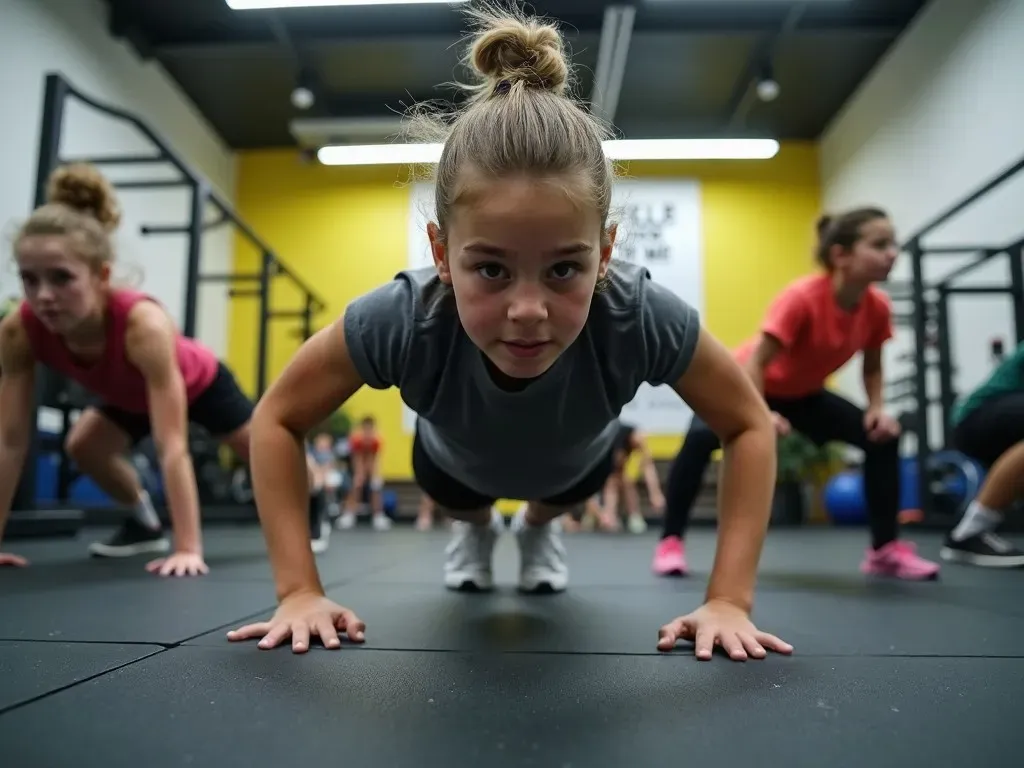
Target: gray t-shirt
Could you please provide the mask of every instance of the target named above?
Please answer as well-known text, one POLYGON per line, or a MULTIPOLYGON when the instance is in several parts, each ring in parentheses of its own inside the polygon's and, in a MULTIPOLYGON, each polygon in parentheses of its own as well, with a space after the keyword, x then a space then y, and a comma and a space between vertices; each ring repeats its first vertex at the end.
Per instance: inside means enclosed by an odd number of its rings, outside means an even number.
POLYGON ((393 280, 350 303, 344 313, 344 335, 353 363, 366 384, 374 389, 399 388, 403 401, 418 415, 417 432, 424 450, 441 470, 478 493, 496 498, 539 500, 567 491, 607 456, 617 437, 619 411, 633 399, 641 383, 675 384, 689 365, 701 330, 697 312, 668 289, 654 282, 645 268, 615 260, 608 272, 608 285, 595 295, 586 324, 576 340, 543 375, 520 391, 503 391, 490 376, 483 354, 463 331, 449 288, 440 282, 433 267, 403 271, 393 280))

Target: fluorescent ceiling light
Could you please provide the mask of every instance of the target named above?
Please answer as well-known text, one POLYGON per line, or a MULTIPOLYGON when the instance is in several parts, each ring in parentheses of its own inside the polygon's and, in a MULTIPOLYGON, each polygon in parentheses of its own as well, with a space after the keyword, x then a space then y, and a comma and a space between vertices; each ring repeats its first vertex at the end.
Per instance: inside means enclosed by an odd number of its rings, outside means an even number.
MULTIPOLYGON (((719 160, 770 159, 778 153, 780 146, 777 141, 770 139, 676 139, 672 140, 612 140, 604 143, 607 156, 614 161, 669 160, 719 160)), ((366 165, 433 164, 438 162, 443 148, 441 144, 396 144, 369 145, 334 145, 322 147, 318 152, 318 160, 325 165, 366 165)))
POLYGON ((605 152, 610 159, 618 161, 651 160, 706 160, 729 159, 770 159, 778 153, 780 146, 776 140, 770 139, 671 139, 667 140, 615 140, 605 142, 605 152))
POLYGON ((403 5, 420 4, 447 4, 452 5, 466 2, 466 0, 226 0, 228 6, 234 10, 250 10, 313 7, 403 5))

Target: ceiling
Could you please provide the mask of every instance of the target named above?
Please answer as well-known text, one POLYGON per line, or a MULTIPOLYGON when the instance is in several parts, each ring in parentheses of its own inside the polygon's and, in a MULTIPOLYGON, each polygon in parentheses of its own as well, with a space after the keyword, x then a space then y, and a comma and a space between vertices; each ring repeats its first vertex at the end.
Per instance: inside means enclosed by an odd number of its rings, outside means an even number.
MULTIPOLYGON (((357 138, 354 127, 367 117, 391 121, 411 103, 456 95, 440 84, 466 78, 459 65, 466 19, 455 6, 439 5, 312 8, 271 11, 232 11, 223 0, 109 0, 111 34, 129 41, 143 57, 159 61, 233 149, 291 146, 357 138), (304 111, 292 106, 291 95, 302 76, 317 96, 314 106, 304 111)), ((598 108, 626 138, 761 136, 783 139, 815 139, 928 0, 635 0, 626 16, 627 41, 625 63, 600 79, 598 108), (767 104, 757 97, 755 84, 768 63, 781 92, 767 104)), ((601 60, 602 34, 608 3, 603 0, 535 0, 527 8, 561 21, 577 68, 577 95, 590 101, 601 60)))

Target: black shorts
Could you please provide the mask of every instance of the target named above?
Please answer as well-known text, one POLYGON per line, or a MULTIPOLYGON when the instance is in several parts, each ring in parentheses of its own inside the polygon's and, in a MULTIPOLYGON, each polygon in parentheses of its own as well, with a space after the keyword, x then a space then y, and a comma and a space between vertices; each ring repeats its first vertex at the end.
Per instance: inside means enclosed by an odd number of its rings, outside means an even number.
MULTIPOLYGON (((241 390, 232 372, 223 363, 219 363, 216 376, 207 388, 188 407, 188 421, 199 426, 216 438, 225 437, 248 423, 251 418, 254 407, 252 402, 241 390)), ((100 404, 96 407, 107 418, 127 433, 133 446, 150 435, 152 428, 149 415, 124 411, 108 404, 100 404)))
POLYGON ((991 467, 1005 452, 1024 439, 1024 392, 1015 392, 996 397, 983 403, 970 413, 953 429, 953 447, 983 465, 986 469, 991 467))
MULTIPOLYGON (((428 455, 417 434, 414 438, 412 457, 413 470, 416 481, 422 491, 441 507, 453 511, 467 511, 490 507, 498 500, 494 497, 482 494, 456 480, 439 468, 428 455)), ((590 472, 571 488, 554 496, 539 500, 546 505, 560 507, 571 507, 584 502, 601 491, 614 466, 614 447, 590 472)))

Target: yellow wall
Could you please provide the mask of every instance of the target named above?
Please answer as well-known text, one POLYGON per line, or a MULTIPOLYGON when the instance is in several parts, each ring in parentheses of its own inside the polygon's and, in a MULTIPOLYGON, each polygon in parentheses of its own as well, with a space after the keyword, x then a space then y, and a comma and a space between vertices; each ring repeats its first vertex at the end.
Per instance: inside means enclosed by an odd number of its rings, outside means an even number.
MULTIPOLYGON (((294 151, 259 151, 240 154, 237 194, 238 211, 294 271, 324 296, 330 306, 317 322, 321 327, 337 317, 350 300, 382 283, 406 266, 408 199, 405 173, 394 168, 327 167, 302 161, 294 151)), ((702 186, 704 249, 704 324, 727 345, 735 345, 754 331, 768 302, 783 285, 812 268, 813 225, 820 203, 816 146, 809 144, 785 144, 774 160, 635 164, 626 171, 631 178, 679 177, 699 179, 702 186)), ((411 479, 411 437, 402 431, 401 402, 397 392, 362 389, 345 408, 354 418, 370 412, 376 416, 386 444, 383 467, 386 478, 411 479)), ((239 299, 232 302, 229 360, 244 386, 254 389, 257 300, 239 299)), ((269 352, 271 381, 283 367, 300 343, 291 334, 298 325, 283 323, 273 330, 269 352)), ((299 296, 280 279, 275 286, 271 305, 280 309, 299 308, 299 296)), ((240 240, 236 254, 236 271, 255 271, 259 256, 240 240)), ((652 438, 652 448, 657 458, 669 458, 679 447, 681 436, 652 438)))

